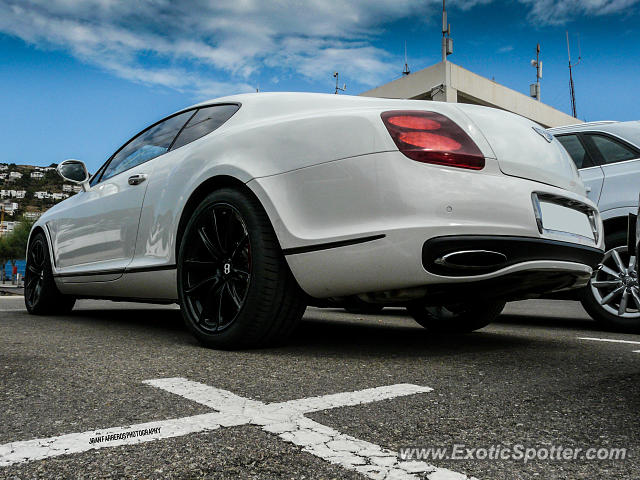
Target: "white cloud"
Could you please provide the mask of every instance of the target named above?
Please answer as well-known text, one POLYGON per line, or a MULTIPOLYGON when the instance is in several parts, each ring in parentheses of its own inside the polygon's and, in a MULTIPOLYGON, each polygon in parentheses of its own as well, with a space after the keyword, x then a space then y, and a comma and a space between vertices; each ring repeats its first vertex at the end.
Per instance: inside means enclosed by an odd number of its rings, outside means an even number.
MULTIPOLYGON (((387 23, 403 18, 438 19, 441 0, 208 0, 0 0, 0 31, 20 38, 39 47, 63 49, 82 61, 96 65, 127 80, 191 92, 200 97, 253 90, 266 69, 267 78, 283 79, 297 74, 314 82, 331 80, 332 71, 339 70, 342 78, 353 85, 350 91, 379 84, 389 79, 398 68, 400 58, 372 45, 387 23)), ((573 14, 601 15, 623 11, 640 0, 519 0, 530 7, 530 18, 543 23, 563 23, 573 14)), ((450 9, 466 10, 493 0, 449 0, 450 9)))
POLYGON ((597 16, 613 14, 627 13, 633 7, 640 2, 640 0, 521 0, 519 1, 531 8, 529 17, 532 22, 549 25, 561 25, 579 17, 584 15, 597 16))

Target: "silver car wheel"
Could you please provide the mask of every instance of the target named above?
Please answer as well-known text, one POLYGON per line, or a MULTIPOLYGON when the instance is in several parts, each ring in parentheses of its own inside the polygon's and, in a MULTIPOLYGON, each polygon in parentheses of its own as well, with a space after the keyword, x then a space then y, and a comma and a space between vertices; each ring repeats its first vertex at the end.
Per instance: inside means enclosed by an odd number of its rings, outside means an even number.
POLYGON ((636 257, 628 255, 627 246, 620 246, 607 251, 604 256, 603 261, 592 277, 590 285, 593 296, 603 309, 613 315, 624 318, 640 318, 640 289, 635 269, 636 257))

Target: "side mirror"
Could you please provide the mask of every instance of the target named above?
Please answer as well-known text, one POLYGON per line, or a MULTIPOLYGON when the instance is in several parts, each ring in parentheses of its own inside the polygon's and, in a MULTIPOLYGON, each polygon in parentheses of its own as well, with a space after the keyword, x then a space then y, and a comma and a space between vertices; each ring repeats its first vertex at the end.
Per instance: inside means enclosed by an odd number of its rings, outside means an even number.
POLYGON ((88 182, 90 177, 87 169, 85 165, 81 160, 69 159, 60 163, 57 167, 58 174, 65 180, 73 183, 82 185, 83 191, 87 191, 90 187, 88 182))

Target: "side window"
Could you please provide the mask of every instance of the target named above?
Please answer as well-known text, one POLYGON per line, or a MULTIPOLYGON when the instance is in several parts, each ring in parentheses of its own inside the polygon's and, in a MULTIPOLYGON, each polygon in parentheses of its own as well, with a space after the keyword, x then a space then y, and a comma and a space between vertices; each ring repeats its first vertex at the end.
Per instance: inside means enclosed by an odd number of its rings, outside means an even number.
POLYGON ((120 149, 105 168, 101 180, 104 180, 143 163, 167 152, 173 141, 176 136, 185 123, 194 113, 193 111, 188 111, 172 117, 144 131, 120 149))
POLYGON ((221 105, 217 106, 200 108, 187 124, 178 137, 173 145, 172 149, 178 148, 194 141, 212 132, 226 122, 239 108, 237 105, 221 105))
POLYGON ((604 135, 592 134, 587 135, 591 140, 596 148, 600 152, 605 163, 608 164, 629 160, 640 157, 636 152, 619 142, 604 135))
POLYGON ((591 167, 595 165, 591 158, 585 149, 577 135, 565 135, 557 137, 557 138, 567 151, 578 169, 591 167))

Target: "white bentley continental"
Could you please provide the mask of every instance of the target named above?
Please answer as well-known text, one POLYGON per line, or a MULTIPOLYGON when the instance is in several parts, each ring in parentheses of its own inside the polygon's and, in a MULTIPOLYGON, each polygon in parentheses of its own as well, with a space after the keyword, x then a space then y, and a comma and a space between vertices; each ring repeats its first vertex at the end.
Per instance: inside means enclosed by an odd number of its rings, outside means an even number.
POLYGON ((45 212, 33 227, 28 244, 25 290, 25 305, 32 314, 68 313, 80 297, 179 304, 187 326, 203 344, 217 348, 240 348, 284 342, 309 305, 404 305, 419 324, 434 331, 467 332, 484 327, 496 317, 507 302, 585 286, 603 255, 602 223, 595 204, 587 198, 575 166, 560 142, 538 125, 515 114, 475 105, 296 93, 261 93, 225 97, 189 107, 150 125, 118 149, 90 178, 84 163, 68 159, 57 167, 64 180, 82 185, 83 190, 45 212))

